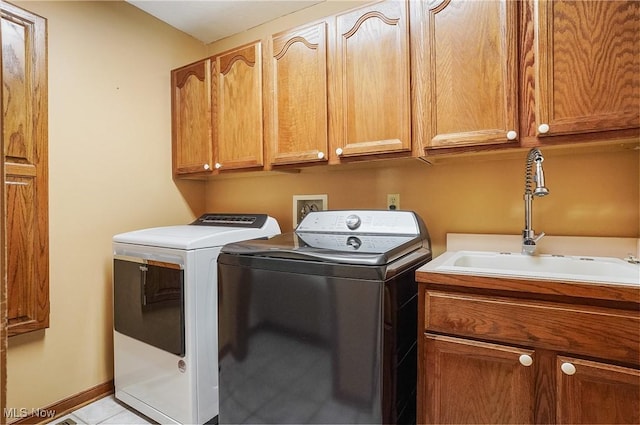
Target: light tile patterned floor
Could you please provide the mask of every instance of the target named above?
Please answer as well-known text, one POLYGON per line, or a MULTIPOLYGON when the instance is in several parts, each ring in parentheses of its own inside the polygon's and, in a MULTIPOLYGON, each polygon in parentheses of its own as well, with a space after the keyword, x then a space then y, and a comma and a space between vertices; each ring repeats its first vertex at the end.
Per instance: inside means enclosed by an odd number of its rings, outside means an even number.
POLYGON ((48 424, 49 425, 55 425, 59 424, 70 425, 76 424, 81 425, 104 425, 108 424, 117 425, 147 425, 156 423, 122 403, 116 400, 112 394, 85 406, 48 424))

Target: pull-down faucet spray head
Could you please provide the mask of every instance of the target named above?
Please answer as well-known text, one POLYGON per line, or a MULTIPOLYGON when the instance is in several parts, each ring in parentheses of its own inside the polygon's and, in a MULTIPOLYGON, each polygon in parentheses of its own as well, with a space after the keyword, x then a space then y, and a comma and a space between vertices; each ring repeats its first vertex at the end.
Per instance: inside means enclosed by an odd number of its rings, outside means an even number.
POLYGON ((538 154, 534 159, 536 166, 536 172, 534 178, 536 185, 533 195, 538 197, 545 196, 549 194, 549 190, 545 186, 544 174, 542 166, 542 163, 544 160, 540 151, 536 149, 538 154))
POLYGON ((544 174, 542 166, 544 159, 539 149, 534 148, 529 151, 527 158, 525 177, 525 191, 524 195, 525 207, 525 227, 523 231, 522 254, 533 255, 536 249, 536 242, 544 236, 544 232, 536 236, 531 223, 531 219, 532 201, 534 196, 542 197, 548 195, 549 191, 545 185, 544 174), (532 169, 534 162, 536 169, 534 175, 532 169), (535 187, 532 191, 530 186, 535 182, 535 187))

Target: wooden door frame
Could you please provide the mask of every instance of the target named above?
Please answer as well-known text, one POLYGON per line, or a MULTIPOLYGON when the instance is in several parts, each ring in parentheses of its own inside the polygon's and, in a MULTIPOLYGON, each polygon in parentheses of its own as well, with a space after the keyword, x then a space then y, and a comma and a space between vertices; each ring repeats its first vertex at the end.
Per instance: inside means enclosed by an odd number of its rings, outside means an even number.
MULTIPOLYGON (((6 254, 5 231, 5 197, 4 193, 5 185, 4 158, 4 153, 0 162, 0 409, 3 411, 0 413, 1 423, 6 423, 5 413, 6 403, 6 360, 8 347, 7 330, 7 286, 5 266, 6 254)), ((0 151, 4 152, 3 138, 0 136, 0 151)), ((0 114, 0 130, 2 130, 2 114, 0 114)), ((2 78, 2 65, 0 67, 0 82, 2 78)), ((2 87, 0 84, 0 99, 2 99, 2 87)), ((0 66, 1 64, 2 57, 0 54, 0 66)), ((0 34, 0 43, 1 41, 1 32, 0 34)))

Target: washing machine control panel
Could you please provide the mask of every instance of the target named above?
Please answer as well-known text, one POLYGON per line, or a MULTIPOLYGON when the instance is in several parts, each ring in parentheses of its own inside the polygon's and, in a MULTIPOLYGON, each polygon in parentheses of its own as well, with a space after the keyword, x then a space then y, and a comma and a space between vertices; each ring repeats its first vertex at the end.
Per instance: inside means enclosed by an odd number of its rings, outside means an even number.
POLYGON ((365 234, 408 234, 415 235, 421 233, 414 213, 409 211, 365 210, 343 210, 341 211, 326 211, 310 212, 296 228, 296 232, 314 232, 333 233, 354 232, 365 234))

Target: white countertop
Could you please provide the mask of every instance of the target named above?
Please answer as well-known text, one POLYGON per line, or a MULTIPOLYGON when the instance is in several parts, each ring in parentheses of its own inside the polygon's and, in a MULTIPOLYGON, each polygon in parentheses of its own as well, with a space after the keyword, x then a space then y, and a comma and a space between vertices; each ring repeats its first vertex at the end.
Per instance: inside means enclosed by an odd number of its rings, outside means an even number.
MULTIPOLYGON (((545 254, 604 257, 625 258, 631 255, 640 258, 640 238, 599 237, 569 236, 560 236, 546 235, 538 241, 536 254, 545 254)), ((519 253, 521 251, 522 235, 473 234, 448 233, 446 251, 490 251, 519 253)))

